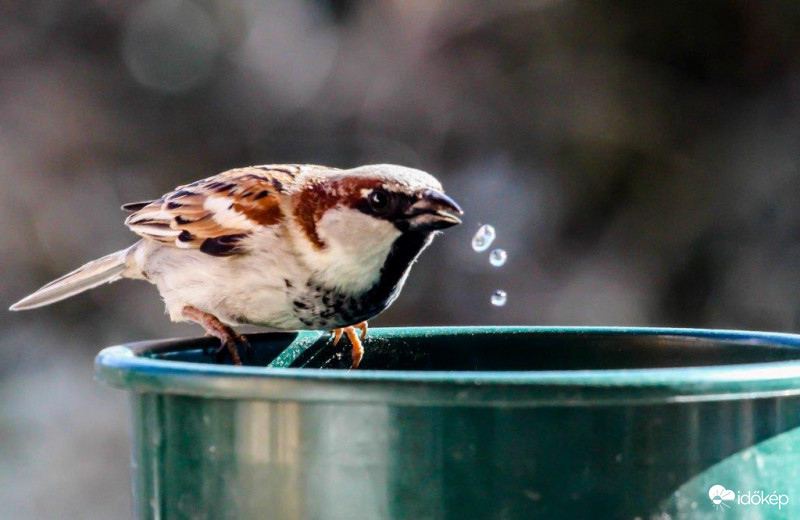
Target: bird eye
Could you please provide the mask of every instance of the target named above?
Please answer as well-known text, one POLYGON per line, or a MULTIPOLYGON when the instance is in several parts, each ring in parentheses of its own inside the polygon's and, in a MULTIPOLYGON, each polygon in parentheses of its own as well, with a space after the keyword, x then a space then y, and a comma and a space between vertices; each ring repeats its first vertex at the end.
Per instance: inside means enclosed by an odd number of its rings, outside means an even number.
POLYGON ((393 199, 389 193, 381 189, 375 189, 368 195, 367 199, 372 212, 378 215, 385 215, 391 212, 393 208, 393 199))

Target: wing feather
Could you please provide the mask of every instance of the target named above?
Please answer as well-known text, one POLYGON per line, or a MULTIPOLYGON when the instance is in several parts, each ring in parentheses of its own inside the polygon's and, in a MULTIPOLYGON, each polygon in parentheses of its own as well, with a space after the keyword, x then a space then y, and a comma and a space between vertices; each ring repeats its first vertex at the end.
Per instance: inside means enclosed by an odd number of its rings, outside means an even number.
POLYGON ((146 202, 126 204, 123 208, 134 211, 124 222, 132 231, 144 238, 181 248, 196 249, 213 256, 225 256, 246 253, 248 249, 246 239, 261 229, 278 224, 282 219, 281 203, 294 179, 306 167, 301 165, 264 165, 230 170, 209 178, 179 187, 157 200, 146 202))

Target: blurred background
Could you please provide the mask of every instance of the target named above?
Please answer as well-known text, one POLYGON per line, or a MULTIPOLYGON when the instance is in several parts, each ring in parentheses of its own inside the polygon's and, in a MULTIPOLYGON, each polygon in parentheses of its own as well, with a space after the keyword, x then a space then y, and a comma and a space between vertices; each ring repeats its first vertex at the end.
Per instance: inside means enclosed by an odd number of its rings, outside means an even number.
MULTIPOLYGON (((800 317, 800 4, 793 1, 531 1, 475 2, 451 0, 164 0, 134 1, 0 0, 0 303, 3 309, 48 281, 92 259, 129 245, 136 239, 122 224, 121 203, 156 197, 177 185, 242 165, 289 162, 351 166, 381 162, 399 163, 433 172, 466 210, 465 224, 448 232, 422 257, 399 301, 371 325, 478 324, 648 325, 799 331, 800 317), (510 260, 498 269, 469 247, 471 237, 482 223, 493 223, 510 260), (506 289, 509 303, 495 308, 488 300, 495 289, 506 289)), ((123 281, 44 309, 16 314, 0 311, 0 515, 9 518, 129 518, 127 409, 125 395, 92 381, 92 358, 101 347, 127 341, 202 334, 198 327, 170 324, 153 286, 123 281)))

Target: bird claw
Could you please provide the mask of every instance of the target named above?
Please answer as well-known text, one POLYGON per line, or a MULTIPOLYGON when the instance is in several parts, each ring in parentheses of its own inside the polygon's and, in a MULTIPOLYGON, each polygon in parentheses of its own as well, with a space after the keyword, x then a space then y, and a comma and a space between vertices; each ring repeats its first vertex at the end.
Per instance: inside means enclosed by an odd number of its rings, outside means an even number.
POLYGON ((345 331, 352 345, 352 360, 351 369, 358 368, 363 357, 364 349, 355 327, 348 327, 345 331))
MULTIPOLYGON (((184 317, 197 323, 203 326, 206 331, 206 336, 217 337, 220 341, 220 345, 214 352, 215 362, 222 363, 224 359, 226 349, 230 354, 234 365, 243 365, 238 350, 238 345, 245 347, 245 351, 247 355, 251 355, 252 349, 249 343, 245 337, 235 331, 230 327, 222 323, 219 319, 212 315, 190 306, 183 307, 182 313, 184 317)), ((209 353, 205 348, 205 353, 209 353)))
POLYGON ((230 354, 232 361, 234 365, 242 365, 242 363, 238 347, 242 345, 245 349, 245 353, 249 358, 252 354, 252 349, 247 341, 244 337, 234 333, 226 338, 220 338, 220 345, 213 352, 215 363, 220 364, 224 362, 226 351, 230 354))
POLYGON ((231 329, 231 331, 237 344, 245 348, 245 354, 250 358, 253 354, 253 349, 251 345, 245 336, 231 329))
POLYGON ((220 340, 220 344, 215 353, 215 362, 219 364, 223 363, 226 350, 230 353, 234 365, 242 365, 241 360, 239 356, 237 347, 235 342, 229 338, 220 340))
POLYGON ((361 330, 360 339, 364 340, 367 336, 368 330, 368 323, 365 321, 352 326, 357 329, 361 330))
POLYGON ((367 322, 361 322, 361 323, 351 326, 339 328, 333 330, 334 337, 333 346, 337 345, 343 334, 346 334, 352 345, 352 362, 351 369, 357 368, 362 360, 364 351, 361 341, 367 336, 367 322), (356 333, 356 329, 361 331, 360 335, 356 333))

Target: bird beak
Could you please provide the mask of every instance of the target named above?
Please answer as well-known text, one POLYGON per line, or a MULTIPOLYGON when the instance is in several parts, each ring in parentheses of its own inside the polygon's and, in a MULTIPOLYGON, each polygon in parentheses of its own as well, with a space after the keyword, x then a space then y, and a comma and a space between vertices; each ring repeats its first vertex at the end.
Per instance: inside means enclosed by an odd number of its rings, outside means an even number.
POLYGON ((420 231, 431 231, 445 229, 462 223, 459 216, 463 214, 462 208, 451 198, 442 192, 428 189, 424 191, 417 202, 410 206, 405 214, 411 230, 420 231))

